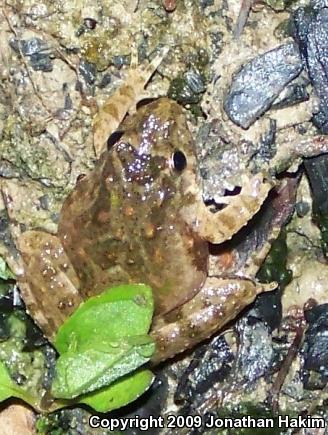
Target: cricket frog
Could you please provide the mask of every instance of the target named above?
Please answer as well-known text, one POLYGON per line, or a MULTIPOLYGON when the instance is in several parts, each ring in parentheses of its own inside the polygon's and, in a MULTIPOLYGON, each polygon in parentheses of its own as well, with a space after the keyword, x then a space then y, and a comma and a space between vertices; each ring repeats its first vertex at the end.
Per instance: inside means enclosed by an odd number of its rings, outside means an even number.
POLYGON ((19 243, 25 266, 25 274, 21 288, 28 310, 50 339, 67 316, 84 300, 114 285, 122 283, 146 283, 152 287, 155 301, 155 315, 151 332, 157 343, 157 352, 152 360, 155 362, 168 358, 208 337, 233 318, 261 292, 274 287, 262 285, 247 277, 222 277, 208 272, 209 243, 218 244, 228 240, 248 222, 260 208, 273 185, 259 173, 248 178, 238 195, 222 198, 223 208, 215 213, 204 204, 197 172, 193 141, 181 107, 175 102, 166 98, 161 98, 140 108, 134 115, 127 117, 116 134, 117 140, 111 148, 102 154, 93 171, 80 179, 64 203, 60 216, 57 236, 37 231, 27 231, 21 237, 19 243))

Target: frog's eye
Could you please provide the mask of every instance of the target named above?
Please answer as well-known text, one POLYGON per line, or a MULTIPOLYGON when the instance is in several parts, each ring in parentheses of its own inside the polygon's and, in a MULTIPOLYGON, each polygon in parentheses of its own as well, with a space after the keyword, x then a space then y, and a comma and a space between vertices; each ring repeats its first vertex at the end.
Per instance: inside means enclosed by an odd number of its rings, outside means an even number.
POLYGON ((187 164, 187 160, 184 153, 179 150, 175 151, 172 157, 172 162, 173 166, 176 171, 181 172, 186 168, 187 164))
POLYGON ((110 149, 114 145, 120 140, 124 133, 124 131, 119 130, 114 132, 108 137, 107 142, 107 149, 110 149))

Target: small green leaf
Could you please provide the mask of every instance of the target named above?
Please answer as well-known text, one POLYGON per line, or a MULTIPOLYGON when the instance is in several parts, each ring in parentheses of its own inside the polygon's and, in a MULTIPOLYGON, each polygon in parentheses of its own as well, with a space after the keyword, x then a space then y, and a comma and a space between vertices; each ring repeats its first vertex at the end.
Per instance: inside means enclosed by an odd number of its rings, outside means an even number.
POLYGON ((13 273, 11 271, 8 267, 6 263, 2 257, 0 257, 0 279, 4 280, 13 279, 14 277, 13 273))
POLYGON ((33 407, 38 408, 38 404, 36 398, 32 397, 31 395, 16 384, 10 377, 6 368, 4 364, 0 360, 0 401, 3 401, 11 397, 15 397, 23 400, 28 403, 33 407))
POLYGON ((145 369, 134 372, 132 375, 123 377, 110 385, 101 389, 83 396, 78 399, 78 403, 82 403, 92 407, 95 411, 104 413, 120 408, 135 400, 149 388, 153 381, 154 377, 151 371, 145 369))
POLYGON ((83 352, 79 353, 72 353, 68 352, 59 357, 56 366, 56 376, 52 386, 52 393, 54 397, 68 399, 96 390, 113 382, 117 379, 131 372, 148 361, 154 350, 154 344, 148 336, 148 343, 141 346, 128 346, 122 343, 119 348, 113 349, 108 346, 108 351, 103 351, 92 349, 87 349, 83 352), (142 347, 148 348, 142 350, 142 347))
POLYGON ((58 330, 55 340, 55 346, 59 353, 65 352, 72 348, 72 342, 77 349, 81 343, 101 341, 111 341, 116 342, 121 341, 123 337, 147 334, 151 323, 153 311, 153 300, 151 288, 142 284, 137 285, 122 285, 111 288, 99 295, 88 300, 77 309, 58 330))
POLYGON ((151 337, 147 335, 151 323, 153 311, 153 301, 151 289, 147 286, 141 285, 123 285, 111 288, 100 295, 90 299, 79 307, 76 311, 60 328, 55 339, 55 345, 60 355, 56 365, 56 373, 52 388, 53 397, 69 399, 106 387, 139 367, 148 361, 155 350, 155 346, 151 337))

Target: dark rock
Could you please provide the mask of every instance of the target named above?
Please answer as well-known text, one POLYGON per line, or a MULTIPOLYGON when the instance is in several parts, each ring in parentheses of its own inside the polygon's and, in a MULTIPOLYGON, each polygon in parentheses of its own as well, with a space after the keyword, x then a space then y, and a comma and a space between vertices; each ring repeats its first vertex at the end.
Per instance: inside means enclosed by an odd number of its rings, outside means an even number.
POLYGON ((15 38, 10 39, 9 44, 16 52, 19 52, 19 48, 20 49, 23 55, 26 56, 30 56, 34 54, 38 53, 42 51, 48 50, 48 46, 47 45, 42 39, 38 38, 35 38, 37 37, 26 40, 19 40, 15 38))
POLYGON ((112 58, 112 63, 115 67, 119 69, 123 67, 124 66, 129 66, 131 62, 131 56, 129 55, 117 55, 112 58))
POLYGON ((46 42, 39 38, 35 37, 27 40, 19 40, 14 38, 9 41, 9 45, 18 53, 22 52, 21 53, 25 56, 29 57, 30 64, 32 68, 36 71, 41 71, 48 72, 52 71, 53 67, 53 63, 50 57, 50 53, 49 48, 46 42))
POLYGON ((289 84, 282 92, 275 101, 271 108, 275 109, 279 109, 292 106, 300 103, 309 99, 309 94, 307 90, 308 80, 305 80, 301 77, 300 80, 297 79, 289 84))
POLYGON ((95 19, 91 18, 85 18, 84 20, 84 24, 86 28, 90 30, 94 30, 95 29, 97 25, 97 21, 95 19))
POLYGON ((110 74, 108 73, 106 73, 102 78, 98 86, 102 89, 106 87, 111 83, 112 79, 110 74))
POLYGON ((255 166, 258 170, 263 166, 263 162, 268 162, 272 159, 276 152, 276 145, 275 141, 276 137, 276 122, 274 119, 270 119, 269 129, 262 134, 260 140, 259 146, 257 147, 258 151, 254 154, 253 158, 255 166))
POLYGON ((310 210, 310 205, 308 202, 304 201, 300 201, 295 204, 295 209, 298 217, 302 217, 301 218, 306 216, 310 210))
POLYGON ((320 101, 319 110, 313 116, 313 122, 322 133, 328 134, 328 47, 327 43, 328 37, 328 9, 325 1, 317 1, 312 3, 313 8, 299 8, 295 13, 293 17, 294 31, 294 37, 299 44, 301 52, 306 62, 308 72, 311 82, 320 101))
POLYGON ((224 103, 224 108, 230 119, 236 124, 246 129, 253 123, 268 109, 284 88, 289 83, 300 73, 303 67, 302 60, 296 43, 289 43, 280 46, 264 54, 257 57, 245 65, 234 77, 228 94, 224 103))
POLYGON ((30 64, 32 68, 36 71, 51 72, 53 69, 53 62, 50 57, 49 54, 45 53, 35 53, 30 56, 30 64))
POLYGON ((201 74, 194 70, 191 70, 186 72, 185 77, 186 82, 189 87, 194 93, 199 94, 204 93, 206 88, 204 80, 201 74))
POLYGON ((187 401, 191 403, 196 401, 202 401, 205 393, 217 382, 222 382, 227 376, 231 370, 231 363, 234 359, 231 351, 226 341, 222 335, 214 338, 210 344, 206 344, 197 349, 191 362, 180 378, 180 380, 175 395, 175 400, 179 402, 187 401))
POLYGON ((321 235, 321 243, 323 251, 327 256, 328 252, 328 184, 327 180, 328 174, 328 154, 315 157, 314 158, 306 159, 304 163, 305 169, 310 182, 312 198, 313 198, 313 219, 320 229, 321 235))
POLYGON ((265 375, 271 366, 273 360, 274 354, 272 343, 271 333, 268 327, 263 323, 250 315, 246 318, 241 319, 238 323, 238 328, 240 345, 237 356, 237 361, 238 373, 249 383, 253 382, 265 375))
POLYGON ((96 80, 97 70, 95 65, 86 61, 82 60, 80 63, 79 67, 79 71, 87 84, 92 85, 94 84, 96 80))
POLYGON ((305 317, 309 325, 305 335, 304 345, 303 346, 304 364, 303 368, 304 372, 303 379, 304 387, 308 389, 322 389, 327 384, 328 378, 328 303, 316 306, 310 310, 305 312, 305 317))
POLYGON ((328 215, 328 155, 322 155, 312 158, 306 159, 304 163, 305 169, 310 182, 311 190, 314 203, 314 208, 318 210, 322 214, 328 215))
POLYGON ((311 0, 311 6, 315 9, 328 8, 328 0, 311 0))

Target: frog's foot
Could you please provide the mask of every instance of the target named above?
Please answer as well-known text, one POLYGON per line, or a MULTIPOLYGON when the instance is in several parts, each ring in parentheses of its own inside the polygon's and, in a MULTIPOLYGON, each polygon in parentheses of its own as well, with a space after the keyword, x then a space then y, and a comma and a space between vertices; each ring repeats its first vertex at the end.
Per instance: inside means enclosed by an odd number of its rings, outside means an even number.
POLYGON ((150 63, 134 68, 130 68, 125 82, 121 85, 101 108, 95 117, 93 123, 94 147, 95 153, 98 158, 106 149, 107 140, 111 134, 115 132, 127 113, 132 111, 136 108, 136 104, 140 101, 145 92, 144 89, 153 74, 169 51, 169 47, 164 47, 160 52, 150 63))
POLYGON ((257 283, 249 279, 239 278, 227 278, 209 277, 205 282, 203 287, 195 297, 185 304, 167 315, 163 317, 155 317, 152 327, 151 334, 155 340, 157 347, 155 354, 151 360, 154 364, 172 357, 181 352, 196 345, 216 332, 233 319, 247 306, 255 300, 256 296, 260 293, 273 290, 277 285, 276 283, 266 284, 257 283))
POLYGON ((247 179, 238 195, 222 198, 222 203, 227 206, 218 212, 213 213, 208 209, 201 199, 195 195, 195 201, 190 205, 181 208, 181 214, 185 220, 200 237, 214 244, 218 244, 228 240, 242 228, 258 211, 274 185, 273 181, 265 180, 263 174, 260 173, 247 179))
POLYGON ((78 291, 79 287, 79 281, 69 259, 64 251, 60 241, 58 238, 45 232, 37 231, 27 231, 21 235, 18 241, 18 248, 22 256, 24 265, 24 274, 19 280, 19 285, 27 310, 49 339, 53 338, 58 328, 69 315, 79 306, 82 301, 78 291))
POLYGON ((270 167, 277 173, 287 170, 291 172, 296 172, 300 163, 302 162, 302 158, 314 157, 328 152, 328 136, 322 135, 318 135, 310 138, 302 139, 280 145, 276 154, 270 163, 270 167))

